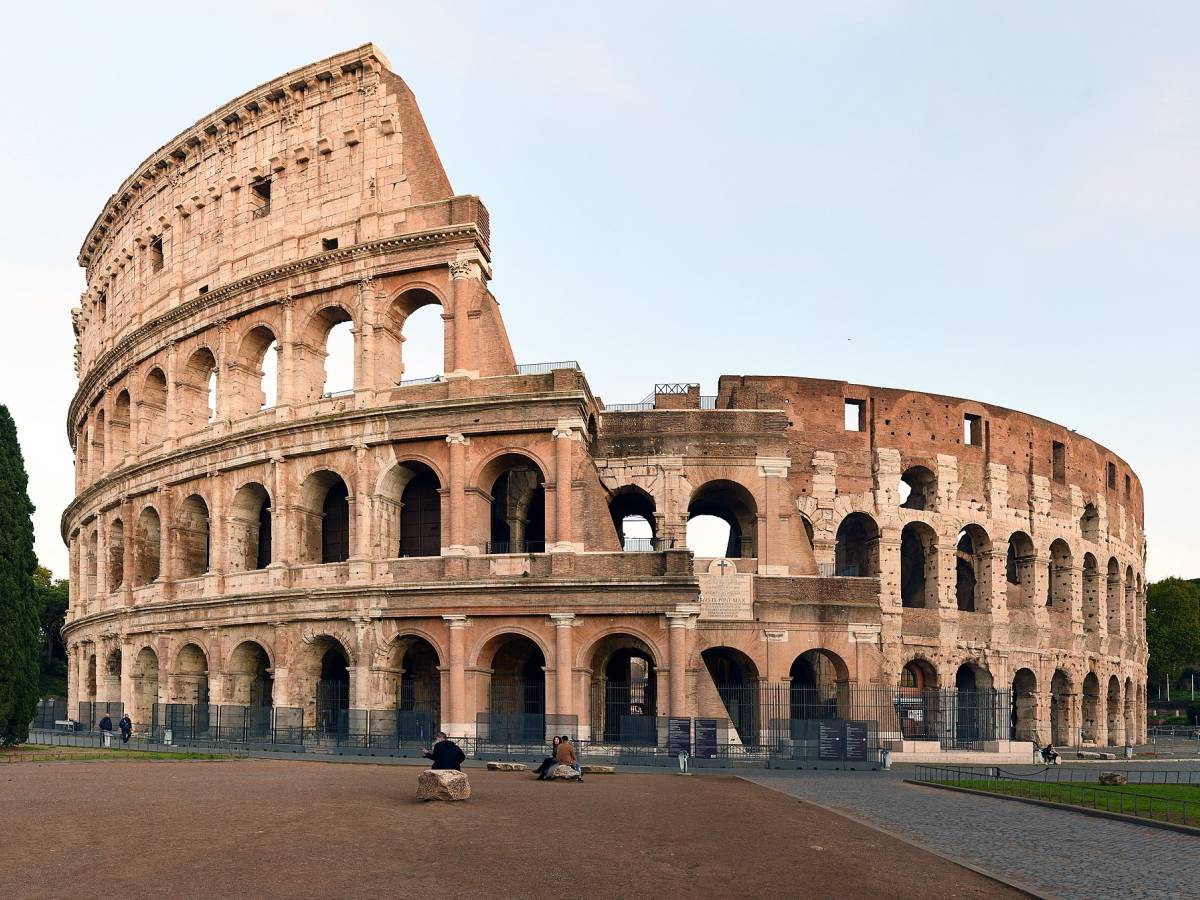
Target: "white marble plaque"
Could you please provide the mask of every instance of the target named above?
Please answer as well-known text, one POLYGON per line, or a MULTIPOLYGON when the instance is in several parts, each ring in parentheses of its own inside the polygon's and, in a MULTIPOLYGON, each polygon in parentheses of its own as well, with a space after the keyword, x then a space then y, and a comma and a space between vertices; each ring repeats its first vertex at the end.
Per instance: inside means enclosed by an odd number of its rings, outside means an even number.
POLYGON ((712 563, 707 574, 700 574, 698 578, 700 585, 700 621, 753 621, 753 574, 736 574, 736 569, 732 562, 725 560, 717 560, 712 563))

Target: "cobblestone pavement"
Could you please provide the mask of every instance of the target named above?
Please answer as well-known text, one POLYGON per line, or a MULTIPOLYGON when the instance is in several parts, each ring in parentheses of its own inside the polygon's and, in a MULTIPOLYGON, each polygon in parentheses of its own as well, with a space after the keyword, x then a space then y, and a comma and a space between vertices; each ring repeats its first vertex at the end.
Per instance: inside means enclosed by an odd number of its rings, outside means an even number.
POLYGON ((1200 851, 1200 840, 1184 834, 1004 800, 992 799, 906 784, 901 779, 915 775, 911 767, 900 767, 888 773, 868 773, 755 771, 739 773, 753 781, 847 814, 1048 897, 1133 900, 1198 896, 1193 862, 1200 851))

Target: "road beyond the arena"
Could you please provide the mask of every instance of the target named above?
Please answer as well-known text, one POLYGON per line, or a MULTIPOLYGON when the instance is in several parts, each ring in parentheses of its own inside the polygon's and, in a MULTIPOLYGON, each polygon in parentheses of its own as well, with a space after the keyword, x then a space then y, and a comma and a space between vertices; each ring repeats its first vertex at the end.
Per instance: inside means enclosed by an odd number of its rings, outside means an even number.
POLYGON ((0 800, 6 813, 5 839, 0 845, 0 896, 53 897, 85 890, 118 896, 345 897, 434 895, 448 897, 624 897, 633 896, 762 897, 1016 897, 1022 894, 958 865, 828 811, 728 775, 623 774, 588 777, 584 783, 536 783, 530 774, 469 770, 474 796, 465 803, 420 803, 414 799, 419 767, 245 759, 241 760, 17 763, 0 768, 0 800))

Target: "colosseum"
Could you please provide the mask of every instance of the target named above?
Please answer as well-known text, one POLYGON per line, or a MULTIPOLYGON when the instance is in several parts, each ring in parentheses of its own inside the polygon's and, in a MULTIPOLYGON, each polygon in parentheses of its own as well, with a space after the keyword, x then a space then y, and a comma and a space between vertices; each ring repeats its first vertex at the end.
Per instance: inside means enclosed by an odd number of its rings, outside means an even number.
POLYGON ((1002 752, 1021 741, 1113 745, 1145 739, 1144 494, 1128 464, 1104 447, 1052 422, 986 403, 939 395, 790 376, 721 376, 715 397, 690 384, 656 384, 641 403, 605 404, 574 362, 518 363, 492 292, 489 212, 478 196, 454 193, 411 91, 370 44, 276 77, 203 117, 141 162, 100 211, 78 254, 88 285, 74 316, 79 384, 66 421, 76 460, 76 496, 61 518, 71 564, 69 703, 83 721, 118 703, 140 729, 172 711, 205 709, 205 721, 273 723, 304 731, 426 736, 433 726, 475 741, 570 732, 589 742, 661 744, 670 718, 715 721, 724 748, 804 745, 811 720, 870 719, 873 744, 1002 752), (430 314, 443 335, 440 373, 406 371, 406 324, 430 314), (346 347, 346 383, 334 381, 336 348, 346 347))

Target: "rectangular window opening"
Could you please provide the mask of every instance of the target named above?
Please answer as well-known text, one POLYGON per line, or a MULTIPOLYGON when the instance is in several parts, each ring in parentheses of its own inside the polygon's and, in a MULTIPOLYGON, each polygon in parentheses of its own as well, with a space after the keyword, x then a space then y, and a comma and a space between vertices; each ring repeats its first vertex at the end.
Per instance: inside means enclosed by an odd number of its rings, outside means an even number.
POLYGON ((151 267, 153 272, 162 271, 164 264, 163 243, 162 236, 160 235, 151 239, 149 247, 150 253, 151 267))
POLYGON ((965 444, 976 446, 982 445, 983 441, 983 437, 982 420, 981 416, 972 414, 964 414, 964 435, 963 439, 965 444))
POLYGON ((253 218, 260 218, 269 214, 271 209, 271 178, 266 178, 251 184, 251 196, 256 205, 253 210, 253 218))
POLYGON ((209 290, 209 285, 202 285, 199 289, 198 293, 201 295, 206 294, 209 290))
POLYGON ((338 245, 339 243, 337 238, 323 238, 321 242, 323 251, 327 252, 338 249, 338 245))
POLYGON ((862 432, 866 430, 866 400, 846 399, 844 410, 844 427, 846 431, 862 432))
POLYGON ((1053 441, 1052 446, 1052 472, 1053 480, 1059 482, 1066 482, 1065 471, 1066 466, 1065 459, 1065 444, 1058 441, 1053 441))
POLYGON ((1131 496, 1131 479, 1130 475, 1126 474, 1125 479, 1125 496, 1128 500, 1131 496))
POLYGON ((1111 489, 1115 489, 1117 485, 1117 475, 1115 463, 1108 462, 1107 467, 1107 486, 1111 489))

